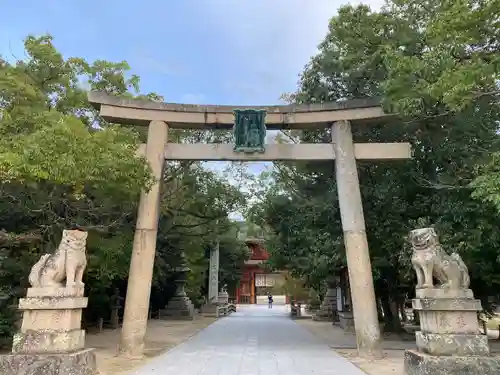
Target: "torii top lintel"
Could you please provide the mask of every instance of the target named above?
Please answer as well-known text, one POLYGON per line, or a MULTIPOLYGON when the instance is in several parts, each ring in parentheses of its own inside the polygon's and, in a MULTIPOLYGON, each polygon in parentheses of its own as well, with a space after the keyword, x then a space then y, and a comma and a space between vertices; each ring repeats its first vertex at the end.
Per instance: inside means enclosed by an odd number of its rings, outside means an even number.
POLYGON ((101 116, 111 122, 132 125, 147 125, 154 120, 166 122, 172 128, 196 129, 209 128, 231 128, 234 123, 234 109, 257 109, 266 111, 266 128, 271 129, 307 129, 329 127, 332 122, 346 120, 356 123, 365 123, 379 122, 383 119, 385 123, 390 116, 383 112, 379 98, 358 99, 318 104, 266 106, 240 106, 177 104, 125 98, 114 96, 101 92, 92 91, 88 95, 89 102, 100 111, 101 116))

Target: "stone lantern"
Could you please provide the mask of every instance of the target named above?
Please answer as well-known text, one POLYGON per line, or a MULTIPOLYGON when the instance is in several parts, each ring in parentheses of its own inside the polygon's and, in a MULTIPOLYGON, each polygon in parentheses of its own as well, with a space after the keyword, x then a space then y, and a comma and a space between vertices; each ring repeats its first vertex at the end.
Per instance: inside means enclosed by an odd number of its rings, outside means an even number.
POLYGON ((174 297, 170 300, 165 309, 160 311, 160 317, 163 319, 167 319, 171 318, 175 319, 190 320, 194 319, 194 307, 185 291, 185 287, 191 269, 187 266, 184 254, 182 252, 181 257, 180 265, 174 269, 176 276, 174 283, 176 284, 176 291, 174 297))
POLYGON ((191 270, 185 263, 180 266, 175 268, 176 278, 174 282, 176 285, 176 290, 175 297, 186 297, 185 286, 187 282, 189 274, 191 270))

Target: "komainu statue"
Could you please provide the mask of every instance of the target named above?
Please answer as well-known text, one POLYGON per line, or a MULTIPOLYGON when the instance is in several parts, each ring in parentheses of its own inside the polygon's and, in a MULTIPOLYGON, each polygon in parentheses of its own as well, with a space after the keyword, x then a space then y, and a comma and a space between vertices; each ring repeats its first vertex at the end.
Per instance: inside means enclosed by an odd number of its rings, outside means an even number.
POLYGON ((29 277, 29 281, 32 286, 36 288, 51 287, 84 287, 82 280, 87 263, 86 256, 86 242, 88 233, 83 231, 75 230, 63 230, 62 239, 56 251, 52 254, 45 254, 40 259, 32 268, 29 277))
POLYGON ((458 253, 453 253, 449 256, 441 247, 436 231, 432 228, 423 228, 410 231, 409 238, 413 249, 412 264, 417 276, 417 289, 422 288, 443 288, 456 290, 461 289, 468 289, 470 285, 470 279, 467 267, 458 253), (433 277, 438 281, 440 285, 434 286, 433 277))

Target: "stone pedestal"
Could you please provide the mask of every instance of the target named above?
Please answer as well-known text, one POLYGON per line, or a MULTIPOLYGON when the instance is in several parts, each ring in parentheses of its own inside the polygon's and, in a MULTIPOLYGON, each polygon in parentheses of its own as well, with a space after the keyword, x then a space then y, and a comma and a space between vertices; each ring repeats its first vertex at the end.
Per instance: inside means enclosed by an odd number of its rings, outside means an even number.
POLYGON ((163 319, 193 320, 195 317, 194 307, 189 297, 185 296, 176 296, 172 298, 164 309, 160 311, 160 318, 163 319))
POLYGON ((77 287, 70 288, 58 287, 28 288, 27 297, 19 301, 19 308, 23 313, 23 319, 21 329, 14 337, 11 355, 0 356, 0 374, 5 375, 43 375, 61 375, 65 374, 88 375, 97 373, 95 355, 91 349, 84 349, 85 343, 85 332, 81 328, 82 309, 87 306, 87 300, 84 296, 84 289, 77 287))
POLYGON ((200 309, 200 313, 207 316, 217 316, 219 307, 218 303, 206 303, 202 305, 200 309))
POLYGON ((417 289, 416 298, 412 301, 414 310, 418 312, 420 319, 420 331, 416 332, 416 350, 409 350, 405 352, 405 375, 429 374, 436 375, 464 374, 473 375, 489 375, 500 373, 500 359, 491 357, 487 336, 480 333, 477 313, 482 310, 480 300, 474 299, 471 289, 448 290, 437 288, 429 288, 427 289, 417 289))
POLYGON ((232 306, 228 304, 221 304, 217 303, 209 303, 202 306, 200 311, 203 315, 208 316, 216 317, 218 318, 222 316, 226 316, 230 314, 233 310, 232 306))
POLYGON ((229 302, 229 295, 226 289, 224 287, 219 293, 218 298, 218 302, 221 304, 228 304, 229 302))
POLYGON ((336 287, 330 287, 327 291, 324 298, 319 310, 316 313, 313 319, 319 321, 338 321, 337 304, 337 291, 336 287))
POLYGON ((183 253, 181 256, 181 266, 176 268, 177 278, 175 282, 176 284, 176 295, 170 300, 165 309, 160 311, 160 317, 164 319, 169 318, 185 320, 193 320, 195 316, 194 307, 191 301, 185 291, 185 285, 187 281, 188 274, 192 271, 186 265, 185 257, 183 253))
POLYGON ((355 332, 355 326, 353 312, 351 311, 340 311, 339 313, 338 311, 339 323, 340 327, 344 329, 344 331, 349 332, 355 332))
POLYGON ((13 354, 0 356, 0 374, 5 375, 94 375, 98 374, 97 370, 96 359, 93 349, 84 349, 73 353, 45 354, 13 354))
POLYGON ((496 375, 500 374, 500 362, 497 357, 477 356, 434 356, 427 354, 418 352, 414 350, 405 350, 404 367, 405 375, 492 375, 496 375))

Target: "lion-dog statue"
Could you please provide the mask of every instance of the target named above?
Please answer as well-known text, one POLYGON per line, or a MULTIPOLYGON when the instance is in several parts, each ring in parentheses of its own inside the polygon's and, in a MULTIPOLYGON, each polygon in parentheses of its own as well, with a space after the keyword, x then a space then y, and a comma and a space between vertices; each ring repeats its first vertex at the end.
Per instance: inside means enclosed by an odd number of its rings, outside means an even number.
POLYGON ((84 287, 82 279, 87 264, 86 255, 86 242, 88 233, 83 231, 75 230, 64 230, 60 244, 54 254, 46 254, 42 255, 38 262, 33 266, 29 275, 29 281, 33 288, 54 287, 84 287))
POLYGON ((436 231, 432 228, 421 228, 410 231, 409 240, 412 246, 413 252, 411 260, 412 264, 417 276, 417 289, 438 288, 442 288, 454 290, 464 289, 468 289, 470 285, 470 279, 467 267, 458 253, 453 253, 449 256, 441 247, 436 231), (439 282, 439 285, 434 286, 433 277, 439 282))

